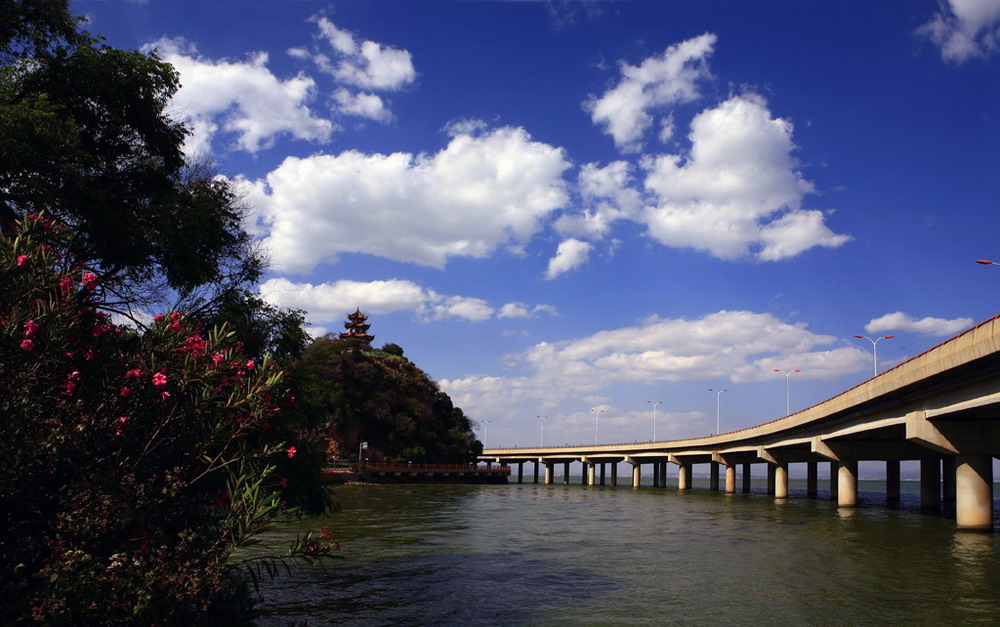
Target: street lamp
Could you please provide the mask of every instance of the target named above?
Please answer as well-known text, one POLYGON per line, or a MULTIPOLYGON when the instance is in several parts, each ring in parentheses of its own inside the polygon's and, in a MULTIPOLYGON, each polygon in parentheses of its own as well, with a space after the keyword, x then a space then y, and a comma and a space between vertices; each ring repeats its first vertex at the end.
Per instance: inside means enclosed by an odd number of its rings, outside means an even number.
POLYGON ((485 426, 484 425, 484 429, 483 442, 484 448, 487 448, 488 426, 491 422, 490 420, 484 420, 483 422, 485 426))
POLYGON ((717 390, 709 387, 708 391, 714 391, 717 395, 717 422, 716 435, 722 432, 720 430, 721 406, 721 394, 730 390, 726 389, 721 389, 717 390))
POLYGON ((602 413, 606 410, 599 410, 596 408, 592 408, 591 412, 595 414, 596 418, 595 433, 595 445, 599 443, 599 421, 600 413, 602 413))
POLYGON ((790 375, 796 373, 801 372, 801 369, 796 369, 788 372, 778 369, 774 369, 775 372, 781 373, 785 375, 786 379, 786 416, 790 414, 790 388, 789 379, 790 375))
POLYGON ((651 404, 653 409, 653 441, 657 440, 656 439, 656 411, 657 405, 662 404, 664 401, 656 401, 655 403, 652 401, 647 401, 647 403, 651 404))
POLYGON ((543 434, 544 422, 547 418, 547 416, 536 416, 540 421, 540 447, 543 447, 543 434))
POLYGON ((867 339, 872 343, 873 347, 873 352, 874 374, 876 377, 878 374, 877 359, 877 343, 883 339, 889 339, 894 337, 894 335, 889 335, 883 336, 873 340, 872 338, 866 336, 860 335, 854 335, 855 338, 862 339, 867 339))

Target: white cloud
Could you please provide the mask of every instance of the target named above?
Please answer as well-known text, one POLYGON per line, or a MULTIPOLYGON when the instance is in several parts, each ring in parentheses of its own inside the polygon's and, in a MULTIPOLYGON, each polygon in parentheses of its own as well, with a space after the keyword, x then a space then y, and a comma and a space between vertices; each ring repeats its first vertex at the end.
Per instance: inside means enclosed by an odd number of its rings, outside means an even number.
MULTIPOLYGON (((710 77, 706 59, 712 54, 717 37, 713 34, 708 33, 668 47, 661 55, 649 57, 636 67, 624 62, 620 63, 622 77, 618 84, 599 97, 592 96, 584 105, 594 123, 603 126, 619 148, 628 151, 639 151, 643 136, 653 124, 654 118, 650 111, 673 104, 691 101, 699 97, 697 83, 710 77)), ((672 133, 672 121, 668 117, 661 121, 660 140, 668 140, 672 133)))
POLYGON ((213 139, 221 131, 235 137, 234 148, 253 153, 270 145, 278 135, 287 134, 297 139, 319 142, 327 142, 335 128, 332 122, 315 115, 307 104, 316 96, 315 81, 301 74, 286 80, 278 79, 267 67, 268 56, 264 53, 257 53, 242 61, 204 59, 199 55, 195 46, 180 38, 173 39, 163 38, 142 48, 147 51, 154 49, 179 71, 181 86, 171 101, 172 113, 190 126, 193 132, 185 144, 185 152, 190 155, 210 153, 213 139))
POLYGON ((508 127, 477 135, 457 134, 438 154, 366 154, 353 150, 334 155, 317 155, 306 158, 289 157, 263 181, 253 182, 251 192, 268 235, 265 241, 275 267, 286 272, 307 272, 322 261, 334 261, 341 253, 364 253, 441 269, 451 257, 484 258, 504 245, 519 250, 541 227, 545 217, 568 202, 562 174, 570 166, 561 149, 535 141, 522 129, 508 127))
POLYGON ((337 58, 332 60, 320 55, 314 57, 320 67, 342 82, 365 89, 396 91, 412 83, 417 78, 411 55, 408 51, 389 47, 375 41, 358 39, 350 32, 339 28, 324 17, 312 18, 320 30, 320 36, 328 42, 334 50, 337 58))
POLYGON ((500 407, 503 401, 534 400, 540 408, 554 407, 569 399, 577 399, 623 383, 651 383, 673 381, 717 381, 727 379, 739 383, 769 380, 779 376, 773 369, 802 369, 796 376, 811 379, 832 379, 868 368, 870 354, 858 347, 824 348, 838 341, 834 336, 814 334, 802 323, 786 323, 769 314, 746 311, 721 311, 695 319, 663 319, 653 316, 640 325, 604 331, 579 339, 554 343, 541 343, 508 359, 510 367, 530 373, 519 377, 473 376, 441 382, 442 388, 463 407, 500 407))
POLYGON ((558 315, 556 308, 549 305, 536 305, 532 307, 524 303, 518 302, 511 302, 503 305, 500 309, 498 315, 499 318, 531 318, 543 313, 552 316, 558 315))
POLYGON ((555 256, 549 262, 545 275, 545 279, 552 279, 561 275, 587 262, 591 251, 593 247, 590 243, 575 239, 569 239, 560 243, 555 256))
POLYGON ((291 281, 285 278, 272 278, 260 285, 260 294, 268 302, 279 307, 305 310, 310 323, 341 322, 347 314, 357 308, 369 313, 384 314, 402 311, 411 311, 420 319, 426 321, 454 318, 475 322, 484 321, 496 317, 511 317, 510 311, 523 311, 532 316, 542 312, 554 313, 554 309, 547 305, 528 306, 521 303, 504 305, 499 312, 484 299, 457 295, 443 295, 412 282, 398 279, 364 282, 344 280, 316 285, 291 281))
POLYGON ((382 98, 377 95, 369 93, 353 93, 341 87, 334 92, 333 98, 337 105, 340 113, 362 117, 382 122, 388 122, 393 119, 393 115, 387 108, 382 98))
POLYGON ((1000 3, 995 0, 947 0, 947 8, 936 13, 932 19, 917 30, 918 34, 928 38, 940 48, 942 57, 945 61, 960 63, 979 57, 986 57, 996 51, 1000 33, 1000 3))
POLYGON ((646 208, 643 219, 651 236, 664 245, 700 249, 720 258, 733 260, 749 256, 766 261, 790 258, 814 246, 837 247, 849 240, 848 236, 835 234, 826 226, 822 212, 801 209, 802 196, 813 191, 812 184, 802 178, 793 158, 792 124, 785 119, 772 118, 763 98, 750 94, 734 97, 697 115, 691 123, 689 156, 665 155, 644 160, 648 172, 645 184, 654 197, 654 205, 646 208))
POLYGON ((865 327, 866 332, 874 334, 892 331, 905 331, 927 336, 950 336, 969 328, 975 321, 971 318, 965 318, 947 319, 931 317, 915 318, 903 312, 896 311, 871 320, 865 327))

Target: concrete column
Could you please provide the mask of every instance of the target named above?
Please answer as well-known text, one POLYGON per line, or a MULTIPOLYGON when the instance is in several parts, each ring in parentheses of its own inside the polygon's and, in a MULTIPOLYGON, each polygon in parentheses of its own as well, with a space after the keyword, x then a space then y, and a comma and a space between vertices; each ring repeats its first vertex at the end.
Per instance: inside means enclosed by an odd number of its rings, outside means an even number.
POLYGON ((534 473, 533 475, 534 483, 537 484, 539 483, 539 472, 541 464, 541 460, 534 460, 534 473))
POLYGON ((570 482, 570 462, 569 461, 565 462, 564 461, 563 483, 568 485, 570 482))
POLYGON ((920 459, 920 466, 921 477, 920 482, 920 505, 921 509, 930 510, 936 510, 940 508, 941 496, 941 463, 939 458, 931 459, 920 459))
POLYGON ((774 465, 775 475, 775 483, 774 494, 775 498, 784 499, 788 498, 788 466, 787 462, 783 462, 774 465))
POLYGON ((589 479, 588 464, 581 459, 581 485, 588 485, 589 479))
POLYGON ((751 468, 751 463, 748 462, 743 464, 742 492, 747 493, 751 492, 751 483, 752 479, 751 468))
POLYGON ((660 486, 665 489, 667 486, 667 472, 668 462, 664 461, 660 463, 660 486))
POLYGON ((545 463, 544 484, 548 485, 553 484, 554 480, 554 463, 545 463))
POLYGON ((523 468, 524 462, 522 461, 517 463, 518 469, 518 478, 517 483, 519 484, 523 483, 523 468))
POLYGON ((776 488, 776 464, 769 462, 767 464, 767 495, 774 495, 776 488))
POLYGON ((952 456, 942 458, 942 496, 943 506, 946 512, 950 515, 954 514, 956 501, 956 457, 952 456))
POLYGON ((886 460, 886 500, 890 503, 898 503, 900 500, 900 460, 886 460))
POLYGON ((691 464, 685 463, 679 464, 678 477, 678 490, 687 490, 691 489, 691 464))
POLYGON ((736 490, 736 468, 734 464, 730 464, 725 466, 725 492, 728 494, 733 494, 736 490))
POLYGON ((632 488, 641 488, 641 464, 635 463, 632 470, 632 488))
POLYGON ((993 488, 992 456, 958 455, 955 461, 956 494, 956 521, 958 529, 990 531, 993 526, 993 488))
POLYGON ((713 461, 710 464, 710 489, 714 491, 718 491, 720 486, 720 463, 713 461))
POLYGON ((596 464, 592 462, 586 464, 587 472, 587 485, 594 486, 596 482, 596 464))
POLYGON ((855 507, 857 504, 857 485, 858 461, 841 461, 839 465, 837 476, 837 482, 838 506, 843 507, 855 507))
POLYGON ((607 463, 603 462, 600 465, 600 485, 602 486, 606 485, 606 467, 607 463))
POLYGON ((654 461, 653 464, 653 487, 656 488, 660 487, 660 462, 654 461))
POLYGON ((830 496, 831 500, 838 500, 838 484, 839 462, 832 461, 830 463, 829 474, 830 496))
POLYGON ((617 484, 618 466, 618 462, 611 463, 611 486, 616 488, 617 484))
POLYGON ((816 497, 818 493, 818 463, 814 461, 807 462, 807 497, 816 497))

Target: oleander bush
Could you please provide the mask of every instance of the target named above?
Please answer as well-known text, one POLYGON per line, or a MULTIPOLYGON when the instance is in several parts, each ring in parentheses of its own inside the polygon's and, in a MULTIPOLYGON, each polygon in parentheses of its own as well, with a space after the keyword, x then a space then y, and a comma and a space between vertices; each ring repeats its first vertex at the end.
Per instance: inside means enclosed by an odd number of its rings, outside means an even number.
MULTIPOLYGON (((270 562, 240 562, 234 555, 286 511, 282 492, 301 457, 295 430, 286 417, 295 404, 279 367, 269 359, 246 359, 228 328, 201 328, 180 311, 158 316, 144 332, 116 324, 99 306, 102 287, 98 271, 72 255, 73 230, 38 215, 0 225, 0 511, 0 623, 39 621, 54 624, 212 624, 237 622, 249 616, 255 600, 244 583, 270 562)), ((305 537, 289 550, 289 557, 318 558, 337 548, 327 534, 320 538, 305 537)))

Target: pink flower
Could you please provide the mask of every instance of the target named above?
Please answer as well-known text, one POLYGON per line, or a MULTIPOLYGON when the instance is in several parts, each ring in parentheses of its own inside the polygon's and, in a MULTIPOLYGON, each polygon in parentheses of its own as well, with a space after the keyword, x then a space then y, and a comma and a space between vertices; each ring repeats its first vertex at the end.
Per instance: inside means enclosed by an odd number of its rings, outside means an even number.
POLYGON ((65 381, 63 394, 67 396, 72 396, 75 389, 76 385, 73 381, 65 381))
POLYGON ((171 395, 169 391, 163 391, 161 394, 161 402, 165 402, 171 395))
POLYGON ((22 266, 27 262, 28 258, 28 256, 24 254, 17 256, 16 263, 18 267, 22 266))
POLYGON ((62 292, 63 296, 68 296, 72 293, 74 286, 73 280, 68 277, 63 277, 59 279, 59 286, 62 292))
POLYGON ((246 362, 246 369, 249 370, 254 370, 255 366, 255 361, 251 359, 246 362))
POLYGON ((222 353, 217 353, 212 356, 212 360, 214 364, 218 366, 219 365, 225 360, 225 355, 222 353))
POLYGON ((83 284, 84 288, 88 290, 92 290, 96 288, 97 284, 97 278, 95 274, 91 272, 85 272, 83 275, 83 284))
POLYGON ((34 340, 27 338, 20 343, 20 347, 22 350, 29 351, 34 348, 34 340))
POLYGON ((126 398, 130 396, 131 395, 131 391, 129 387, 125 386, 123 386, 120 390, 118 394, 120 398, 126 398))
POLYGON ((67 378, 72 381, 78 381, 81 375, 82 374, 78 371, 74 371, 69 374, 67 378))
POLYGON ((142 375, 142 371, 138 369, 134 369, 126 371, 125 376, 126 379, 134 378, 139 379, 142 375))
POLYGON ((297 452, 297 450, 295 446, 291 446, 286 450, 288 458, 294 458, 297 452))
POLYGON ((154 317, 154 321, 158 323, 163 321, 166 317, 162 314, 158 314, 154 317))
POLYGON ((157 387, 161 387, 167 384, 168 380, 167 375, 161 372, 158 372, 152 375, 152 384, 157 387))
POLYGON ((40 328, 39 324, 33 320, 28 320, 23 325, 25 332, 25 336, 29 338, 34 336, 40 328))

